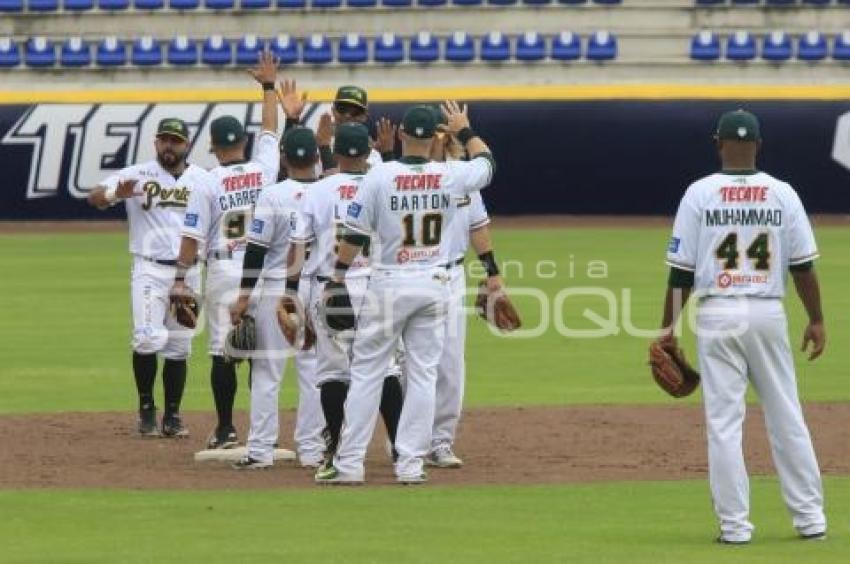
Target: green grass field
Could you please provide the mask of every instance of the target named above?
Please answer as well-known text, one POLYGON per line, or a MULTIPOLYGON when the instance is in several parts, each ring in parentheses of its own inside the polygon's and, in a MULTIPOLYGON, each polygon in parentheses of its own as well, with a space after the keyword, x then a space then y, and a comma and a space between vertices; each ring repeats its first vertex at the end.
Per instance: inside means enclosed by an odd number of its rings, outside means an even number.
MULTIPOLYGON (((159 562, 167 558, 188 562, 265 562, 285 556, 291 562, 631 562, 850 562, 850 479, 834 478, 827 480, 832 539, 816 546, 795 541, 773 478, 754 480, 753 507, 758 543, 745 548, 712 546, 715 527, 705 482, 686 482, 475 488, 368 488, 357 491, 167 492, 113 491, 0 491, 0 562, 159 562)), ((5 271, 0 280, 4 309, 0 327, 8 351, 0 365, 0 414, 69 411, 135 410, 135 396, 129 362, 129 261, 124 234, 0 235, 5 271)), ((566 338, 552 328, 530 339, 496 337, 478 320, 469 320, 467 402, 468 406, 670 403, 651 383, 646 366, 646 338, 621 334, 595 339, 566 338)), ((602 287, 616 296, 616 326, 623 326, 625 290, 631 297, 630 320, 638 328, 653 329, 658 322, 666 277, 663 255, 669 232, 665 229, 496 230, 497 257, 510 263, 505 274, 510 287, 537 289, 551 300, 564 288, 602 287), (588 276, 589 261, 604 261, 608 269, 603 278, 588 276)), ((830 343, 824 358, 810 364, 797 354, 802 397, 809 401, 850 401, 850 381, 845 377, 850 358, 850 303, 845 275, 850 265, 847 229, 822 227, 817 233, 823 257, 819 262, 830 343)), ((527 328, 534 328, 544 315, 575 329, 596 327, 584 314, 586 308, 606 318, 608 305, 601 297, 573 297, 557 312, 550 303, 544 313, 532 298, 518 299, 527 328)), ((186 410, 212 410, 204 336, 196 339, 185 403, 186 410)), ((797 299, 788 299, 792 343, 797 343, 805 322, 797 299)), ((291 374, 284 382, 284 403, 295 403, 291 374)), ((693 359, 692 338, 684 339, 693 359)))

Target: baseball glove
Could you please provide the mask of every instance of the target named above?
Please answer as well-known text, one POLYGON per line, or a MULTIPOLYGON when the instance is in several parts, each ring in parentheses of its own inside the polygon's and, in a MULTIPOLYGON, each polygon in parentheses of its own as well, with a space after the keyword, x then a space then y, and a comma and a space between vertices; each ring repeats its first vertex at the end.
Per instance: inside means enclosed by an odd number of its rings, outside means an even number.
POLYGON ((334 331, 345 331, 355 328, 356 322, 350 297, 344 282, 328 281, 325 286, 323 298, 323 306, 322 311, 325 324, 328 328, 334 331))
POLYGON ((239 324, 231 328, 226 338, 225 345, 225 357, 231 360, 239 361, 249 357, 251 352, 256 349, 256 324, 254 318, 249 315, 244 315, 239 324))
POLYGON ((307 350, 313 347, 317 338, 312 323, 303 306, 298 298, 287 294, 280 299, 277 309, 277 318, 282 332, 285 338, 290 345, 301 350, 307 350))
POLYGON ((479 316, 499 329, 503 331, 512 331, 521 327, 521 320, 517 311, 512 303, 507 296, 504 291, 490 292, 485 281, 479 282, 478 294, 475 303, 475 307, 479 316))
POLYGON ((171 314, 179 324, 185 327, 193 329, 196 327, 200 310, 200 306, 195 296, 190 290, 186 293, 178 295, 171 294, 170 298, 170 310, 171 314))
POLYGON ((700 382, 700 375, 687 361, 681 348, 673 341, 660 342, 656 341, 651 344, 649 350, 649 362, 653 376, 657 384, 666 392, 674 398, 679 398, 687 396, 694 392, 700 382))

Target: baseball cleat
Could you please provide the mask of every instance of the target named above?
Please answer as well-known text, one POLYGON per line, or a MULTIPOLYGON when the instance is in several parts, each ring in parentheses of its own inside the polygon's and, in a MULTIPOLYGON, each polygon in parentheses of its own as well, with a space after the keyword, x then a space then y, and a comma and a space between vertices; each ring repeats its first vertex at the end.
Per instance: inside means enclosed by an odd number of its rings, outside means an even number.
POLYGON ((718 544, 733 545, 747 545, 751 543, 750 539, 742 540, 734 540, 725 538, 721 535, 717 537, 716 541, 718 544))
POLYGON ((825 541, 827 538, 826 531, 816 532, 818 533, 804 534, 800 534, 800 539, 810 541, 825 541))
POLYGON ((362 485, 364 481, 363 477, 342 473, 336 467, 330 464, 321 467, 316 474, 314 479, 317 484, 328 485, 347 485, 351 486, 362 485))
POLYGON ((249 456, 244 456, 234 463, 232 464, 232 468, 239 470, 257 470, 270 468, 274 465, 272 461, 264 462, 253 458, 249 456))
POLYGON ((419 485, 427 483, 428 479, 427 475, 424 471, 417 474, 403 475, 399 475, 396 479, 399 484, 404 485, 419 485))
POLYGON ((189 430, 184 426, 180 417, 177 413, 163 415, 161 428, 163 437, 172 438, 185 438, 189 436, 189 430))
POLYGON ((463 461, 454 454, 450 446, 445 445, 436 448, 425 458, 425 462, 428 466, 432 466, 442 468, 461 468, 463 465, 463 461))
POLYGON ((232 449, 239 445, 237 434, 234 428, 230 427, 231 428, 220 429, 216 428, 207 440, 207 449, 212 450, 223 449, 232 449))
POLYGON ((143 437, 159 437, 160 435, 156 420, 156 408, 153 406, 143 406, 139 411, 138 433, 143 437))

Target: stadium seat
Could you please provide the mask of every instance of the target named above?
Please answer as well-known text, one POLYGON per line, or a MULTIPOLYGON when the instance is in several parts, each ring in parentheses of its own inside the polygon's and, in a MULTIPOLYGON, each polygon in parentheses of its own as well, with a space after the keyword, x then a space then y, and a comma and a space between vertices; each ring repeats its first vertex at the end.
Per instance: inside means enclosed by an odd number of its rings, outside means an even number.
POLYGON ((581 54, 581 45, 579 36, 572 32, 568 31, 564 31, 552 38, 551 57, 556 60, 574 60, 580 58, 581 54))
POLYGON ((693 60, 704 61, 711 61, 718 60, 721 55, 721 50, 720 41, 717 35, 711 31, 705 30, 701 31, 692 38, 690 50, 690 55, 693 60))
POLYGON ((240 4, 243 9, 267 9, 271 7, 271 0, 241 0, 240 4))
POLYGON ((759 4, 761 0, 732 0, 732 4, 743 5, 755 5, 759 4))
POLYGON ((190 10, 197 9, 200 4, 200 0, 169 0, 169 5, 171 9, 178 10, 190 10))
POLYGON ((312 0, 311 5, 314 8, 325 8, 329 9, 334 8, 339 8, 341 5, 341 0, 312 0))
POLYGON ((94 0, 64 0, 63 4, 63 8, 68 11, 85 11, 90 10, 94 8, 94 0))
POLYGON ((727 41, 726 54, 727 59, 731 60, 742 61, 751 60, 755 58, 756 54, 756 43, 754 37, 746 31, 737 31, 729 37, 727 41))
POLYGON ((164 8, 164 0, 134 0, 134 7, 138 10, 160 10, 164 8))
POLYGON ((483 0, 452 0, 452 4, 460 6, 475 6, 483 4, 483 0))
POLYGON ((98 0, 98 5, 99 9, 103 10, 112 11, 123 11, 129 9, 129 0, 98 0))
POLYGON ((466 32, 458 31, 452 34, 446 39, 445 56, 445 60, 456 62, 464 62, 473 60, 475 57, 475 49, 473 40, 466 32))
POLYGON ((145 35, 133 42, 131 53, 131 64, 138 66, 154 66, 162 64, 162 51, 161 44, 150 36, 145 35))
POLYGON ((302 55, 302 62, 310 64, 323 64, 330 63, 333 59, 330 41, 321 34, 315 33, 304 39, 302 55))
POLYGON ((516 59, 524 61, 537 61, 546 58, 546 44, 544 39, 539 33, 532 31, 528 31, 518 37, 516 45, 516 59))
POLYGON ((589 0, 558 0, 558 3, 562 4, 571 5, 585 4, 589 0))
POLYGON ((850 31, 845 31, 835 37, 833 48, 833 57, 834 59, 843 61, 850 60, 850 31))
POLYGON ((169 64, 184 66, 197 64, 198 60, 197 44, 186 36, 182 35, 176 37, 169 43, 167 51, 167 60, 169 64))
POLYGON ((233 60, 232 49, 231 43, 220 35, 216 34, 211 36, 203 42, 201 53, 201 59, 202 63, 213 66, 219 66, 231 64, 233 60))
POLYGON ((281 64, 293 64, 298 62, 299 56, 297 43, 287 34, 279 34, 270 42, 270 49, 274 55, 278 58, 281 64))
POLYGON ((487 0, 489 5, 504 6, 514 5, 519 1, 517 0, 487 0))
POLYGON ((56 61, 55 47, 53 43, 44 36, 31 37, 26 43, 25 56, 25 62, 28 67, 49 67, 55 65, 56 61))
POLYGON ((306 7, 306 0, 276 0, 276 4, 278 8, 298 9, 302 9, 306 7))
POLYGON ((79 67, 91 65, 91 57, 90 46, 78 36, 67 39, 63 44, 60 51, 60 65, 64 67, 79 67))
POLYGON ((797 0, 766 0, 766 6, 771 7, 786 7, 795 5, 797 0))
POLYGON ((125 45, 114 36, 110 36, 103 39, 97 46, 95 58, 97 65, 107 67, 124 65, 126 62, 126 50, 125 45))
POLYGON ((404 55, 403 42, 394 33, 386 32, 375 39, 374 49, 374 53, 373 57, 376 62, 389 63, 393 63, 403 61, 404 55))
POLYGON ((421 6, 432 7, 442 6, 447 4, 448 0, 417 0, 417 4, 421 6))
POLYGON ((375 7, 377 4, 377 0, 346 0, 346 4, 350 7, 355 8, 364 8, 375 7))
MULTIPOLYGON (((23 11, 24 4, 24 0, 0 0, 0 12, 19 12, 23 11)), ((0 66, 3 66, 1 62, 0 66)))
POLYGON ((500 32, 494 30, 482 38, 480 50, 480 59, 487 61, 504 61, 509 59, 511 55, 510 42, 509 38, 500 32))
POLYGON ((412 5, 412 0, 381 0, 382 5, 392 7, 408 7, 412 5))
POLYGON ((816 61, 825 59, 828 54, 828 46, 825 37, 819 31, 810 31, 800 37, 798 46, 797 59, 808 61, 816 61))
POLYGON ((528 5, 537 6, 549 4, 552 0, 522 0, 522 3, 528 5))
POLYGON ((773 61, 785 61, 791 58, 792 54, 792 44, 790 36, 786 33, 782 31, 774 31, 764 36, 762 51, 762 59, 773 61))
POLYGON ((356 33, 349 33, 339 40, 337 60, 341 63, 347 63, 351 64, 368 62, 368 46, 366 41, 363 37, 356 33))
POLYGON ((714 6, 721 5, 727 2, 725 1, 727 0, 696 0, 696 5, 699 6, 714 6))
POLYGON ((605 5, 617 5, 622 3, 622 0, 594 0, 592 1, 596 4, 605 5))
POLYGON ((236 64, 241 65, 252 66, 258 63, 260 54, 263 50, 265 46, 263 41, 258 38, 255 34, 248 34, 241 38, 236 45, 236 64))
POLYGON ((436 61, 439 57, 439 45, 437 39, 429 32, 423 31, 411 38, 409 56, 410 60, 416 62, 429 62, 436 61))
POLYGON ((826 6, 830 4, 831 0, 801 0, 804 5, 806 4, 814 6, 826 6))
POLYGON ((21 62, 19 46, 9 37, 0 37, 0 67, 8 68, 18 66, 21 62))
POLYGON ((58 10, 58 0, 28 0, 27 5, 27 9, 30 11, 46 12, 50 12, 58 10))
POLYGON ((204 4, 206 8, 213 10, 229 10, 234 8, 234 0, 204 0, 204 4))
POLYGON ((586 55, 586 59, 597 61, 612 60, 617 57, 617 41, 614 35, 607 31, 596 31, 588 40, 588 45, 586 55))

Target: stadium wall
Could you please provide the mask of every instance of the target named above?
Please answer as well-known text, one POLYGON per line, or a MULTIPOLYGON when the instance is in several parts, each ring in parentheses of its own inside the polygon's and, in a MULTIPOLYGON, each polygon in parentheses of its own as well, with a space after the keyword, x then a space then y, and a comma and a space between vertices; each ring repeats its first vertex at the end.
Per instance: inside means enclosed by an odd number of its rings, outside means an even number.
MULTIPOLYGON (((515 87, 441 90, 437 88, 372 92, 371 117, 387 116, 397 122, 409 103, 454 98, 469 100, 475 127, 490 144, 497 159, 497 176, 486 200, 493 214, 672 214, 684 188, 694 179, 718 169, 711 136, 717 117, 724 111, 744 106, 761 117, 764 144, 760 167, 795 186, 811 213, 850 213, 850 87, 727 87, 643 85, 637 86, 515 87)), ((120 206, 106 214, 89 209, 84 200, 88 191, 113 170, 154 157, 152 140, 158 120, 177 114, 190 124, 194 140, 190 161, 212 167, 207 124, 218 115, 231 113, 243 119, 253 133, 260 129, 260 108, 255 90, 204 91, 89 91, 0 93, 0 164, 6 172, 0 220, 117 219, 124 215, 120 206)), ((333 94, 329 91, 312 92, 307 124, 314 125, 333 94)))

